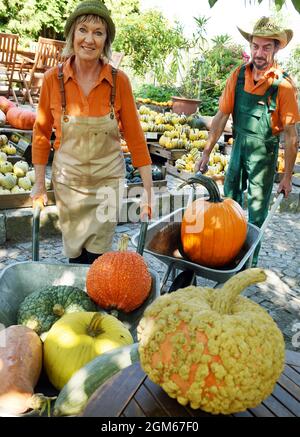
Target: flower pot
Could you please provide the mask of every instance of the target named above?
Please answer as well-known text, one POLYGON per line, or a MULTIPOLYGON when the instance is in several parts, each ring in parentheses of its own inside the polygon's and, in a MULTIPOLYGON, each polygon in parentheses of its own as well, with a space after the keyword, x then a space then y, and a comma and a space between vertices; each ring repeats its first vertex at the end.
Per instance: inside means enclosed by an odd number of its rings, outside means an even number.
POLYGON ((195 113, 200 102, 200 100, 196 99, 190 99, 182 97, 172 96, 173 105, 172 108, 173 112, 177 113, 178 114, 185 113, 183 114, 189 115, 195 113))

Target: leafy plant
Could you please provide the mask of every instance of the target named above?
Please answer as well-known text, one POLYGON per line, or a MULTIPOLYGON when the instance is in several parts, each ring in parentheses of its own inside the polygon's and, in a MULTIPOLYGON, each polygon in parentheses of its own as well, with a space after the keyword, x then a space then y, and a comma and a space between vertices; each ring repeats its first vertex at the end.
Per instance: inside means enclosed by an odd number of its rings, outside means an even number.
POLYGON ((226 83, 227 78, 234 69, 243 62, 243 47, 232 43, 229 36, 225 35, 220 35, 214 39, 212 48, 202 53, 203 59, 197 58, 192 62, 191 66, 187 72, 181 88, 181 93, 187 97, 192 98, 201 98, 200 111, 206 115, 214 115, 218 108, 218 102, 226 83))
POLYGON ((180 94, 178 88, 170 86, 164 85, 160 86, 156 86, 151 84, 144 84, 142 85, 136 89, 134 93, 136 97, 149 98, 158 102, 165 102, 171 100, 172 95, 176 95, 180 94))

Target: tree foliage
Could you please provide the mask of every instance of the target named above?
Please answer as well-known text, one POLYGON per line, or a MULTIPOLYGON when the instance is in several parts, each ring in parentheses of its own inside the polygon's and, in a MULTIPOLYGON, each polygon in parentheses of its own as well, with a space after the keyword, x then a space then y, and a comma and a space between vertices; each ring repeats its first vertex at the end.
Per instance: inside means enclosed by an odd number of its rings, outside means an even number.
POLYGON ((114 46, 116 50, 124 52, 128 60, 128 64, 138 76, 144 77, 147 72, 152 71, 158 82, 163 83, 172 82, 176 76, 181 56, 180 50, 187 47, 188 43, 184 37, 182 27, 178 24, 172 27, 160 11, 154 10, 149 10, 142 14, 133 14, 127 18, 119 28, 114 46), (168 57, 170 68, 166 67, 166 61, 168 57))
MULTIPOLYGON (((287 0, 272 0, 275 6, 277 11, 281 10, 282 6, 287 3, 287 0)), ((300 12, 300 0, 291 0, 294 7, 297 11, 299 14, 300 12)), ((263 0, 245 0, 245 3, 249 3, 250 4, 255 3, 257 2, 258 4, 262 3, 263 0)), ((218 0, 208 0, 210 7, 212 7, 216 4, 218 0)))
MULTIPOLYGON (((20 35, 22 40, 36 40, 40 36, 56 39, 64 39, 63 31, 65 22, 67 18, 79 2, 79 0, 0 0, 0 31, 6 30, 20 35)), ((106 6, 111 10, 113 18, 117 26, 122 23, 122 20, 130 14, 139 12, 139 0, 105 0, 106 6)))
POLYGON ((7 30, 13 33, 18 33, 23 40, 36 40, 38 36, 42 36, 57 39, 63 39, 63 30, 65 21, 70 12, 78 2, 75 0, 70 0, 66 1, 60 0, 0 0, 0 30, 7 30))
POLYGON ((297 45, 291 52, 285 66, 286 67, 286 71, 290 74, 292 78, 295 82, 297 86, 298 90, 300 90, 300 45, 297 45))

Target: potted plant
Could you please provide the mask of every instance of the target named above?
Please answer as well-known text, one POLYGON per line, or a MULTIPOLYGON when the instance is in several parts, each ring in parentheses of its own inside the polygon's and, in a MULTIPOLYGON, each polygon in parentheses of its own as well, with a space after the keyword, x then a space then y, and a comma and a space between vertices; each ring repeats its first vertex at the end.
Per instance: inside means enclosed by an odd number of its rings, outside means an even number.
POLYGON ((203 55, 207 47, 208 42, 206 36, 206 26, 209 18, 203 16, 193 17, 197 25, 197 29, 193 37, 189 51, 189 56, 192 58, 187 60, 187 67, 185 76, 182 81, 182 84, 180 88, 180 96, 172 96, 173 104, 173 111, 177 113, 181 113, 183 112, 188 115, 192 114, 196 112, 201 102, 200 96, 202 84, 202 69, 201 67, 204 61, 203 55), (192 71, 195 62, 200 65, 200 70, 192 71))

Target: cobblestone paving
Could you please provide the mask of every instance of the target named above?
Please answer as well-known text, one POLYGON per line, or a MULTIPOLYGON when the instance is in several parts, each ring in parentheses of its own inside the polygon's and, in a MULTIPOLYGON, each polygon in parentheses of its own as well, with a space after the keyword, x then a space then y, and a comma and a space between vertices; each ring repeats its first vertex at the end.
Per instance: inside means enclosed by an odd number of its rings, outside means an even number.
MULTIPOLYGON (((260 266, 266 269, 268 274, 268 280, 264 283, 249 287, 243 294, 265 308, 278 324, 284 335, 287 349, 300 351, 300 230, 300 214, 276 213, 266 231, 262 246, 260 260, 260 266)), ((22 242, 14 244, 7 244, 0 248, 0 271, 10 264, 22 261, 31 260, 31 242, 22 242)), ((67 263, 67 259, 62 255, 62 246, 60 237, 47 238, 40 242, 40 261, 67 263)), ((144 256, 149 266, 159 274, 162 279, 167 266, 160 262, 157 258, 145 253, 144 256)), ((127 233, 132 236, 139 231, 139 224, 128 224, 118 226, 114 241, 115 249, 121 233, 127 233)), ((199 276, 197 279, 198 285, 211 286, 216 284, 199 276)))

